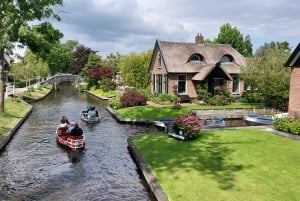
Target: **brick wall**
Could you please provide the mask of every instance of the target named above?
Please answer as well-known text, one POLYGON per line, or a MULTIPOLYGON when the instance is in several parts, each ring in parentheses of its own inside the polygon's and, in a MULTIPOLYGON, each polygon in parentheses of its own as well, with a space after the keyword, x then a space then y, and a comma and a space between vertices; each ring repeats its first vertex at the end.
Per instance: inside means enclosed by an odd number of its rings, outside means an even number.
POLYGON ((291 70, 291 75, 290 82, 289 107, 288 112, 290 117, 295 118, 300 118, 300 67, 293 67, 291 70))

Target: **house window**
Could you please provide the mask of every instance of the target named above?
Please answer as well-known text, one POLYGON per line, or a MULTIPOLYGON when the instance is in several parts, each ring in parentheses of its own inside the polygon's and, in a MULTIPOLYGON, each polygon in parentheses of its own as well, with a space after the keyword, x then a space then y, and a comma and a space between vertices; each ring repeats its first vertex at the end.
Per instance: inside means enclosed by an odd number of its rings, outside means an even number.
POLYGON ((235 94, 239 94, 240 92, 240 84, 238 75, 234 75, 232 76, 233 80, 232 93, 235 94))
POLYGON ((158 54, 158 67, 160 68, 162 63, 162 59, 161 54, 158 54))
POLYGON ((178 78, 178 94, 186 94, 186 90, 187 76, 185 75, 179 75, 178 78))
POLYGON ((223 55, 220 60, 220 63, 228 63, 233 62, 233 57, 229 55, 223 55))
POLYGON ((203 62, 204 59, 202 55, 198 54, 195 54, 191 55, 188 61, 188 62, 193 63, 199 63, 203 62))
POLYGON ((162 75, 161 74, 157 74, 156 76, 155 74, 155 92, 160 93, 162 93, 162 75))

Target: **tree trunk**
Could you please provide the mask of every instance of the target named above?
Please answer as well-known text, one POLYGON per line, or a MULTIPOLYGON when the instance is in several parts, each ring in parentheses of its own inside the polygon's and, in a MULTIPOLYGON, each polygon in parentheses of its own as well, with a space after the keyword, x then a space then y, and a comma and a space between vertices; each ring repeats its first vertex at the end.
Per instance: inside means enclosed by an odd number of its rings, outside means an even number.
POLYGON ((0 47, 0 112, 4 112, 4 98, 5 100, 4 93, 5 78, 4 69, 4 49, 1 49, 0 47))

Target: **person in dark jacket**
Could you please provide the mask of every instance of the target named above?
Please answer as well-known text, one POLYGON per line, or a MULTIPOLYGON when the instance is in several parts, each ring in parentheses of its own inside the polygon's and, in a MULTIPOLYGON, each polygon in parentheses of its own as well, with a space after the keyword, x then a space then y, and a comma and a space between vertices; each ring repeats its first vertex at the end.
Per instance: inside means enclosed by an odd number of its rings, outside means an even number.
POLYGON ((74 136, 79 136, 83 135, 83 130, 79 127, 78 123, 75 123, 75 125, 73 129, 71 131, 71 135, 74 136))

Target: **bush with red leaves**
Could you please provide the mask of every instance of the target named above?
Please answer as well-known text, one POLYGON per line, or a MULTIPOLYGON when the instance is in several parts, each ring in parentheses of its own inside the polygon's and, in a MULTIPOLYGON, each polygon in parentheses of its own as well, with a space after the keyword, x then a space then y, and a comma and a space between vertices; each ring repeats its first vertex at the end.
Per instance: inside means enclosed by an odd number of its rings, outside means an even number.
POLYGON ((145 96, 134 91, 127 91, 121 98, 121 106, 122 108, 135 106, 139 106, 146 105, 147 99, 145 96))

